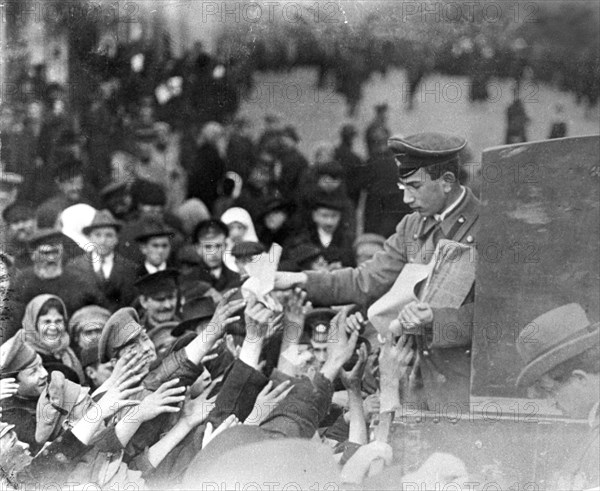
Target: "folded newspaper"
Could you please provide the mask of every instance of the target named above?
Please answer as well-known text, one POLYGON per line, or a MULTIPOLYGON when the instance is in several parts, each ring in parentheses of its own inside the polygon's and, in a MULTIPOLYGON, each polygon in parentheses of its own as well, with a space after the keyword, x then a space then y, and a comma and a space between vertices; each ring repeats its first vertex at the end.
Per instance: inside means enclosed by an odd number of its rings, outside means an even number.
POLYGON ((476 251, 475 247, 444 239, 439 241, 430 264, 407 263, 404 267, 390 290, 368 308, 368 318, 378 332, 383 333, 387 332, 392 321, 396 319, 404 306, 413 301, 420 301, 428 303, 432 308, 457 308, 461 306, 475 281, 476 251))
POLYGON ((282 308, 281 304, 269 294, 274 290, 275 275, 281 257, 282 249, 280 245, 274 243, 269 251, 256 256, 245 267, 249 277, 242 285, 241 290, 243 297, 246 298, 252 293, 259 301, 267 307, 276 312, 281 312, 282 308))

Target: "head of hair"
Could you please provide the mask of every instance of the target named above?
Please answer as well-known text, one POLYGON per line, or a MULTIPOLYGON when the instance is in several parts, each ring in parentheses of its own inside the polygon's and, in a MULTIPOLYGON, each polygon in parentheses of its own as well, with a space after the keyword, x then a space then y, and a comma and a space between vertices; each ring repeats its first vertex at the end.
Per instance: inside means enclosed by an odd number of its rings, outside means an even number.
POLYGON ((63 306, 62 302, 55 298, 51 298, 44 303, 40 309, 38 314, 38 318, 43 315, 45 315, 53 309, 57 310, 63 317, 66 323, 66 313, 63 306))

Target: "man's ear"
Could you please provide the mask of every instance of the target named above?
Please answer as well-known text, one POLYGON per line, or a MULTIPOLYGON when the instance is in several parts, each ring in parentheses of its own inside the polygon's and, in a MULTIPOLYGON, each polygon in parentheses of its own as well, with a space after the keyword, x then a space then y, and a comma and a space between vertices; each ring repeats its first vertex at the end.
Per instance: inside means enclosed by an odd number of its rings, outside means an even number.
POLYGON ((453 184, 457 182, 457 176, 454 175, 454 173, 448 171, 443 174, 441 178, 444 183, 453 184))
POLYGON ((88 378, 93 379, 94 371, 95 370, 91 367, 93 366, 86 366, 84 370, 85 374, 88 378))

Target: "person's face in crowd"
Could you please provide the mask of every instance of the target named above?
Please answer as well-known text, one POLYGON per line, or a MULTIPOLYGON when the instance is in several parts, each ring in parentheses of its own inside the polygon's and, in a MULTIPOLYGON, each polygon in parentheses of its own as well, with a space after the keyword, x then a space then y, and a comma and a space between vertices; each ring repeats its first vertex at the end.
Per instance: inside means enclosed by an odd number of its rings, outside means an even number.
POLYGON ((580 419, 587 419, 592 408, 598 401, 598 395, 600 384, 600 374, 595 374, 587 373, 581 370, 574 370, 572 373, 561 377, 553 377, 549 374, 545 374, 539 379, 535 385, 535 389, 545 398, 565 415, 571 418, 580 419))
POLYGON ((414 174, 404 179, 399 179, 399 186, 404 192, 403 201, 414 211, 425 217, 431 216, 442 211, 445 207, 447 199, 449 183, 445 181, 443 176, 436 180, 432 180, 430 176, 421 168, 414 174))
POLYGON ((140 303, 147 313, 150 320, 153 324, 159 324, 165 322, 171 321, 174 319, 177 303, 177 291, 168 291, 154 294, 151 296, 140 296, 140 303))
POLYGON ((0 260, 0 310, 3 306, 3 304, 7 297, 10 286, 10 277, 8 268, 4 261, 0 260))
POLYGON ((50 309, 47 313, 39 316, 37 320, 37 326, 36 324, 37 331, 42 341, 47 344, 54 344, 59 342, 65 331, 65 320, 62 314, 56 309, 50 309))
POLYGON ((340 222, 341 218, 341 213, 340 211, 322 207, 315 209, 312 213, 312 218, 317 227, 322 230, 326 233, 333 234, 337 228, 340 222))
POLYGON ((252 185, 259 189, 263 189, 269 185, 270 179, 270 175, 269 166, 261 162, 254 167, 251 171, 249 176, 249 180, 252 185))
POLYGON ((362 243, 357 248, 355 257, 357 265, 359 265, 371 259, 375 254, 384 249, 381 245, 374 243, 362 243))
POLYGON ((168 260, 171 250, 171 242, 169 237, 152 237, 145 243, 141 245, 141 251, 147 262, 153 266, 158 267, 168 260))
POLYGON ((83 175, 75 175, 70 178, 63 181, 58 181, 57 184, 60 191, 63 195, 67 197, 70 201, 75 202, 81 199, 82 191, 83 193, 84 184, 83 175))
POLYGON ((77 339, 77 344, 80 348, 82 350, 91 346, 96 345, 100 338, 102 333, 103 323, 96 321, 86 322, 80 329, 77 339))
POLYGON ((27 105, 27 118, 30 122, 35 123, 40 123, 42 119, 43 108, 41 103, 37 101, 33 101, 27 105))
POLYGON ((25 244, 35 231, 36 227, 36 222, 34 217, 28 219, 15 222, 9 224, 9 234, 11 239, 25 244))
POLYGON ((17 392, 18 395, 28 398, 39 397, 46 387, 48 380, 48 373, 42 364, 42 358, 37 354, 33 363, 18 373, 17 378, 19 385, 17 392))
POLYGON ((247 227, 243 224, 239 222, 233 222, 228 225, 229 231, 229 236, 232 240, 234 244, 242 242, 245 235, 247 231, 247 227))
POLYGON ((311 340, 311 350, 315 358, 316 362, 318 362, 320 369, 324 365, 328 358, 327 343, 318 343, 311 340))
POLYGON ((139 335, 118 350, 118 359, 129 353, 133 353, 135 355, 142 354, 143 358, 140 362, 146 371, 150 366, 150 365, 156 361, 157 357, 155 347, 148 335, 146 330, 142 330, 139 335))
POLYGON ((326 193, 330 193, 334 192, 339 189, 342 183, 342 179, 341 178, 328 175, 320 175, 317 182, 317 187, 326 193))
POLYGON ((107 256, 113 253, 118 243, 118 236, 114 227, 95 228, 90 232, 89 237, 91 243, 95 244, 95 251, 101 256, 107 256))
POLYGON ((141 218, 145 218, 162 219, 164 212, 164 207, 161 205, 139 204, 138 208, 141 218))
POLYGON ((10 474, 18 473, 30 464, 33 459, 29 450, 29 444, 23 442, 19 440, 15 431, 11 430, 0 438, 0 454, 1 460, 0 462, 3 469, 10 474))
POLYGON ((128 193, 123 193, 121 194, 117 194, 109 198, 107 204, 108 209, 112 212, 114 216, 119 217, 123 217, 130 212, 133 203, 132 196, 128 193))
POLYGON ((86 375, 90 380, 95 388, 99 387, 101 385, 111 376, 113 369, 112 361, 111 363, 110 361, 106 363, 99 363, 90 365, 85 368, 86 375))
POLYGON ((176 340, 167 330, 163 330, 163 331, 157 334, 153 339, 158 359, 162 359, 166 356, 167 352, 170 347, 176 340))
POLYGON ((209 269, 213 269, 221 267, 222 265, 226 242, 226 238, 224 234, 211 234, 200 238, 199 242, 196 249, 198 254, 209 269))
POLYGON ((329 265, 326 259, 321 255, 311 262, 310 267, 309 269, 313 271, 319 271, 324 272, 329 271, 329 265))
POLYGON ((62 266, 63 244, 41 244, 32 252, 32 260, 35 266, 37 275, 44 278, 52 278, 60 276, 62 273, 62 266))
POLYGON ((17 187, 12 185, 7 185, 0 183, 0 210, 4 210, 13 203, 14 203, 17 197, 18 191, 17 187))
POLYGON ((286 212, 281 210, 275 210, 265 215, 264 219, 264 223, 267 229, 274 232, 280 229, 287 220, 288 216, 286 212))

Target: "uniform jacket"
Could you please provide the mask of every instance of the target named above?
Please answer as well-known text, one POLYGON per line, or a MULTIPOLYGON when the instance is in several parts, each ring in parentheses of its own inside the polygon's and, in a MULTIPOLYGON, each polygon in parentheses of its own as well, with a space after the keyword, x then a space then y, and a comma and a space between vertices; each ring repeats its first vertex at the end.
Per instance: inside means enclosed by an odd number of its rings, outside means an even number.
POLYGON ((15 425, 15 431, 20 441, 29 444, 31 453, 35 454, 41 447, 35 438, 36 422, 37 422, 36 411, 38 398, 27 398, 17 395, 13 396, 2 401, 2 420, 7 423, 15 425))
MULTIPOLYGON (((405 264, 412 262, 426 264, 430 262, 437 242, 443 238, 475 246, 477 237, 480 202, 467 187, 467 193, 461 204, 446 217, 438 228, 433 218, 423 218, 417 213, 408 214, 398 225, 395 233, 384 243, 384 250, 376 254, 373 259, 356 268, 347 268, 330 273, 306 272, 308 279, 306 286, 309 299, 316 305, 337 305, 351 303, 370 305, 390 289, 405 264)), ((460 309, 433 309, 434 320, 430 334, 432 341, 424 352, 422 367, 424 385, 424 399, 431 410, 436 403, 469 403, 470 351, 473 317, 474 296, 473 289, 460 309)))
POLYGON ((95 272, 91 256, 81 256, 71 261, 70 265, 86 273, 87 276, 94 279, 97 286, 103 293, 106 298, 107 304, 107 308, 112 312, 124 307, 131 305, 135 297, 135 293, 133 285, 136 278, 135 271, 135 264, 118 254, 115 253, 113 265, 109 278, 105 280, 101 279, 95 272))

